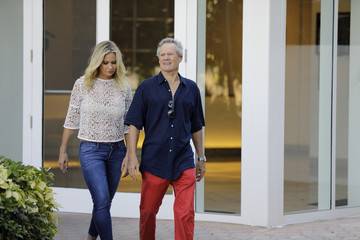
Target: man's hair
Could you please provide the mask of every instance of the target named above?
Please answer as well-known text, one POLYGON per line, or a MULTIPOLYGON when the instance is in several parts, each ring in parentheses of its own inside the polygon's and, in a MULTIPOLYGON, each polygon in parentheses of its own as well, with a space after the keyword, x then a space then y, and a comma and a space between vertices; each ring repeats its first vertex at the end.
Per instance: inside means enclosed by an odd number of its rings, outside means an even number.
POLYGON ((165 44, 166 43, 171 43, 175 44, 176 48, 176 51, 179 57, 182 57, 183 55, 183 47, 180 41, 177 40, 173 38, 168 37, 163 39, 159 42, 157 49, 157 57, 159 57, 160 51, 161 46, 165 44))

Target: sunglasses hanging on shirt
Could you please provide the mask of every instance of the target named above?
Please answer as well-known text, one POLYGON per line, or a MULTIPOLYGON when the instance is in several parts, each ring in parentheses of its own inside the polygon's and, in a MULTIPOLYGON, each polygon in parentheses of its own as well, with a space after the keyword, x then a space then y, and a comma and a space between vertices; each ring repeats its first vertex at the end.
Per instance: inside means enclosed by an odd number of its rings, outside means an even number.
POLYGON ((174 118, 175 113, 174 106, 174 101, 172 100, 171 99, 168 103, 168 105, 169 109, 167 114, 169 118, 174 118))

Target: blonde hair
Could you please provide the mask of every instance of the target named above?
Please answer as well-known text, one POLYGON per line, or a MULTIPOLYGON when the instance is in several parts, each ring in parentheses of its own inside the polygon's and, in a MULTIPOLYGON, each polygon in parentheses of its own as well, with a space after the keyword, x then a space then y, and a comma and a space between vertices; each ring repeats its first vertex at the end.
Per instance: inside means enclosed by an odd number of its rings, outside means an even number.
POLYGON ((99 72, 99 68, 105 56, 110 53, 115 53, 116 57, 116 62, 117 68, 114 74, 114 81, 117 87, 119 87, 121 91, 126 91, 125 87, 127 82, 125 74, 126 74, 126 70, 122 60, 122 54, 117 46, 114 42, 109 40, 110 41, 104 41, 97 44, 93 50, 88 66, 85 71, 84 81, 85 85, 88 89, 92 88, 95 81, 99 72))

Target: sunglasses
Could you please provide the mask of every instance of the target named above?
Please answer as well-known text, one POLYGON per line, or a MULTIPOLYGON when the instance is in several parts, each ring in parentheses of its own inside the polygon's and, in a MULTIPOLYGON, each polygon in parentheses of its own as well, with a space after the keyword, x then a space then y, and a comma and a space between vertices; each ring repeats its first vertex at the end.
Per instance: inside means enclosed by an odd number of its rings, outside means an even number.
POLYGON ((168 105, 169 109, 167 114, 169 118, 174 118, 175 111, 174 108, 174 101, 172 100, 171 99, 168 103, 168 105))

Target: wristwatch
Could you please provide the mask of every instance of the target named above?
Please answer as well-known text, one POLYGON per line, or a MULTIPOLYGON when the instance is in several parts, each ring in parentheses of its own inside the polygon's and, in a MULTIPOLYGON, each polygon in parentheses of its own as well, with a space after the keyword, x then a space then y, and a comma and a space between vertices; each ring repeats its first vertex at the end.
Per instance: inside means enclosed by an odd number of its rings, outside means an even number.
POLYGON ((198 158, 198 161, 202 161, 206 162, 206 157, 204 156, 200 158, 198 158))

